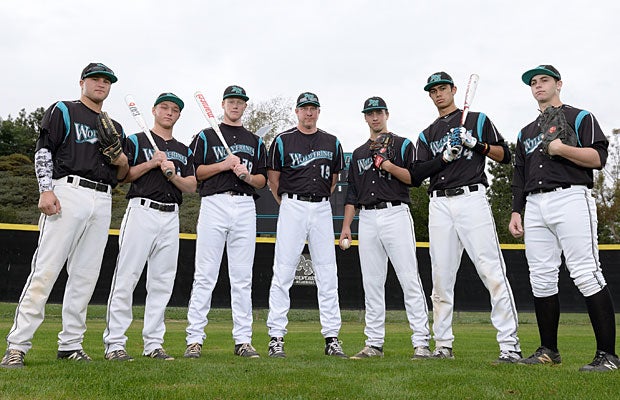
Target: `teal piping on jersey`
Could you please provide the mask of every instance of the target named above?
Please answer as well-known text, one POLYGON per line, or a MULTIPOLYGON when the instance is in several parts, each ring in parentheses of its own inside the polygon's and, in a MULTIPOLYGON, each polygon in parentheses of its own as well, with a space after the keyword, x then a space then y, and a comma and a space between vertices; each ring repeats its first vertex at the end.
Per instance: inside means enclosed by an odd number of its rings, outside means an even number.
POLYGON ((206 160, 207 146, 207 141, 206 136, 203 129, 203 131, 200 132, 199 137, 199 138, 203 140, 204 144, 203 157, 202 161, 204 161, 206 160))
POLYGON ((517 141, 521 141, 522 131, 519 131, 517 135, 517 141))
POLYGON ((405 154, 405 150, 409 143, 411 143, 410 140, 405 138, 401 147, 401 159, 404 160, 405 154))
POLYGON ((260 154, 261 144, 263 143, 263 139, 262 137, 260 138, 259 139, 257 151, 257 159, 260 159, 260 154))
POLYGON ((483 113, 479 113, 479 115, 477 123, 477 138, 479 142, 482 142, 482 137, 483 127, 486 119, 486 115, 483 113))
POLYGON ((133 165, 137 165, 136 164, 139 148, 138 143, 137 134, 135 135, 131 135, 128 139, 134 144, 135 148, 134 154, 133 165))
POLYGON ((279 136, 276 140, 276 144, 278 147, 278 148, 280 155, 281 160, 280 165, 283 166, 284 164, 284 158, 283 145, 282 141, 280 137, 279 136))
POLYGON ((338 152, 339 147, 340 149, 340 142, 338 138, 336 138, 336 149, 335 147, 336 151, 333 153, 336 155, 335 159, 339 159, 340 158, 338 152))
POLYGON ((69 112, 67 107, 63 102, 59 101, 56 105, 56 106, 61 112, 63 116, 63 120, 65 125, 65 138, 64 136, 63 142, 68 138, 70 130, 71 125, 70 122, 70 117, 69 112))
POLYGON ((423 143, 424 142, 428 147, 428 143, 423 131, 419 135, 420 141, 421 139, 423 143))
MULTIPOLYGON (((583 110, 577 115, 575 122, 575 131, 577 134, 582 121, 587 115, 591 114, 587 111, 583 110)), ((577 135, 577 139, 579 147, 583 147, 580 140, 578 133, 577 135)))

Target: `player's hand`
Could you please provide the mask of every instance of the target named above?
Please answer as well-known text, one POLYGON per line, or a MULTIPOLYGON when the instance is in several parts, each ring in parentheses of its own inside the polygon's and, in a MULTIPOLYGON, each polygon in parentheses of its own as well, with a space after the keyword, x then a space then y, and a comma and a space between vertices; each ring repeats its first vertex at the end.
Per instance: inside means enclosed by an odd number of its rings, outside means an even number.
POLYGON ((49 216, 55 215, 60 213, 61 209, 60 201, 56 196, 54 192, 50 190, 51 191, 45 191, 40 194, 38 205, 39 210, 43 213, 49 216))
POLYGON ((557 138, 549 143, 547 150, 548 154, 551 156, 561 155, 560 153, 562 146, 565 146, 564 142, 563 144, 560 138, 557 138))
POLYGON ((477 144, 477 140, 476 138, 472 136, 471 132, 467 131, 464 127, 459 127, 461 128, 453 128, 451 131, 453 130, 458 133, 464 146, 470 149, 471 149, 477 144))
POLYGON ((162 167, 161 166, 163 162, 167 161, 167 157, 165 153, 161 151, 155 151, 150 161, 152 164, 152 168, 162 167))
POLYGON ((346 245, 345 247, 342 240, 347 239, 349 243, 349 247, 350 246, 351 240, 351 233, 350 228, 344 227, 343 225, 341 232, 341 234, 339 240, 339 247, 343 250, 347 250, 348 248, 346 245))
POLYGON ((247 166, 242 163, 241 163, 234 166, 233 171, 236 175, 240 179, 247 183, 251 180, 251 176, 249 170, 248 172, 247 166))
POLYGON ((454 149, 447 145, 442 154, 442 159, 447 163, 453 162, 456 157, 458 153, 459 151, 460 153, 460 148, 454 149))
POLYGON ((110 164, 116 166, 120 166, 127 165, 128 161, 127 156, 122 152, 121 151, 120 155, 113 160, 110 161, 110 164))
POLYGON ((234 155, 228 155, 221 163, 221 165, 222 171, 233 170, 234 170, 235 166, 239 165, 240 163, 240 159, 238 156, 234 155))
POLYGON ((521 214, 514 211, 511 215, 511 219, 508 226, 509 230, 513 237, 517 238, 521 238, 524 234, 524 230, 522 224, 521 214))
POLYGON ((160 168, 163 174, 167 176, 166 173, 168 171, 172 171, 172 175, 168 177, 169 180, 173 179, 176 174, 174 173, 175 169, 174 163, 172 161, 166 160, 161 163, 160 168))

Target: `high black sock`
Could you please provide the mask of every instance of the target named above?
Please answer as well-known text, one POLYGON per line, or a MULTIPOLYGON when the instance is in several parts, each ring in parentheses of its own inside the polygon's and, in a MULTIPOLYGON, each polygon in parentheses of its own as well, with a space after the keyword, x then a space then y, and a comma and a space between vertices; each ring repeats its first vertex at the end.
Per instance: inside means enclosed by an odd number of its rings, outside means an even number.
POLYGON ((615 342, 616 336, 615 313, 612 298, 607 285, 601 291, 591 296, 585 298, 589 316, 595 335, 597 346, 597 350, 601 350, 615 355, 615 342))
POLYGON ((557 339, 560 313, 559 295, 557 294, 552 296, 539 298, 535 297, 534 301, 537 323, 540 337, 541 345, 550 349, 558 353, 557 339))

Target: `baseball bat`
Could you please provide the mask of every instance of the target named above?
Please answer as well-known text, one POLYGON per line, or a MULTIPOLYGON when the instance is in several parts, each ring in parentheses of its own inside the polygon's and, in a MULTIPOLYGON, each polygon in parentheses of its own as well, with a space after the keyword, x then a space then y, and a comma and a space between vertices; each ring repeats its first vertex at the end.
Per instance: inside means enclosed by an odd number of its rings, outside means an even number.
MULTIPOLYGON (((155 142, 149 129, 144 119, 142 114, 137 107, 136 103, 132 95, 127 95, 125 98, 126 103, 131 113, 139 127, 145 134, 150 143, 155 151, 159 151, 159 149, 155 142)), ((165 172, 166 177, 170 178, 173 174, 173 170, 169 168, 165 172)))
POLYGON ((462 114, 460 124, 461 128, 464 125, 470 106, 473 101, 478 83, 479 77, 477 74, 471 74, 466 91, 465 95, 465 99, 462 114))
MULTIPOLYGON (((202 112, 205 117, 223 145, 229 155, 233 155, 221 131, 218 123, 209 105, 204 96, 199 90, 194 93, 194 97, 202 112)), ((245 173, 238 176, 241 180, 245 180, 245 173)))

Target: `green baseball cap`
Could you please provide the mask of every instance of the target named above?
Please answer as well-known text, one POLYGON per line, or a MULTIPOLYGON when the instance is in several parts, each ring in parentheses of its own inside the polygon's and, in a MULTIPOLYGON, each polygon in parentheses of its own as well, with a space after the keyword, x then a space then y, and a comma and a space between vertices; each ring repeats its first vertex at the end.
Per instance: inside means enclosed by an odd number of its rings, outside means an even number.
POLYGON ((450 75, 445 72, 441 71, 442 72, 437 72, 433 74, 427 79, 427 83, 424 87, 424 91, 429 91, 433 86, 441 84, 449 84, 454 87, 454 82, 450 75))
POLYGON ((83 80, 84 78, 96 75, 102 75, 109 79, 111 83, 115 83, 119 79, 115 75, 113 71, 102 63, 90 63, 83 69, 80 80, 83 80))
POLYGON ((532 78, 537 75, 545 75, 550 76, 558 80, 561 80, 561 76, 559 72, 556 68, 551 65, 540 65, 537 67, 529 70, 525 72, 522 76, 522 80, 526 85, 530 86, 532 78))
POLYGON ((180 111, 184 108, 184 103, 179 97, 174 94, 170 92, 164 92, 159 95, 156 100, 154 104, 154 106, 158 105, 160 103, 165 101, 169 101, 174 103, 179 107, 180 111))

